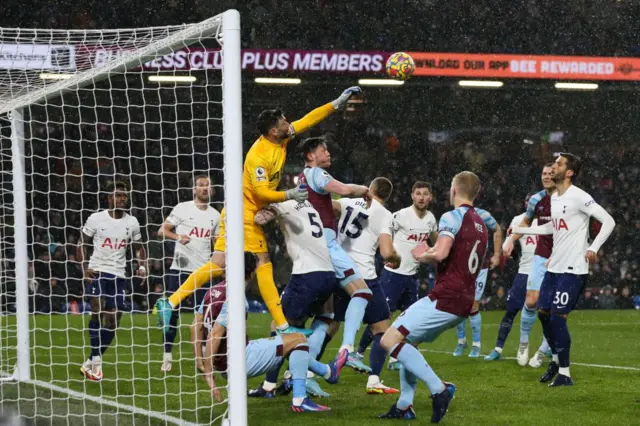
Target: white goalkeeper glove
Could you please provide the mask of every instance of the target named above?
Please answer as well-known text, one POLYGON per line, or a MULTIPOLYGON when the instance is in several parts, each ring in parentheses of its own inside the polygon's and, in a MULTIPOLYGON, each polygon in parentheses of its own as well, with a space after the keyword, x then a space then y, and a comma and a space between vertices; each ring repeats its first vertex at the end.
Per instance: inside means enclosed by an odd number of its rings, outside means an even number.
POLYGON ((331 102, 332 105, 335 110, 340 110, 345 108, 349 99, 353 95, 362 93, 362 89, 358 86, 354 86, 347 89, 341 94, 339 98, 331 102))
POLYGON ((307 189, 306 185, 300 184, 296 188, 290 189, 285 192, 287 200, 294 200, 299 203, 303 202, 307 200, 309 195, 307 189))

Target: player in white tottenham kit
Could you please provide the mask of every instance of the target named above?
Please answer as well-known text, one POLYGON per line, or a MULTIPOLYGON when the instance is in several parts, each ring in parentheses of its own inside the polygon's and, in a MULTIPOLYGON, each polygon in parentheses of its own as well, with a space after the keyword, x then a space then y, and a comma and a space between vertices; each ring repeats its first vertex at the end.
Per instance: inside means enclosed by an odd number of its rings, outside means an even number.
MULTIPOLYGON (((383 206, 391 195, 393 187, 390 181, 382 176, 373 180, 369 188, 373 198, 370 205, 363 199, 342 199, 333 202, 335 215, 340 217, 338 224, 338 241, 355 264, 373 294, 372 299, 367 306, 363 320, 368 325, 367 329, 373 336, 373 343, 370 353, 370 369, 366 390, 370 394, 386 394, 399 393, 398 390, 385 386, 380 380, 380 374, 386 359, 386 352, 379 343, 382 336, 390 326, 390 313, 386 297, 378 279, 375 266, 375 257, 378 247, 385 262, 391 268, 397 268, 402 260, 394 248, 391 227, 392 214, 383 206)), ((339 291, 334 295, 335 321, 344 321, 349 299, 348 295, 343 291, 339 291)))
MULTIPOLYGON (((420 264, 414 258, 410 251, 422 243, 429 241, 434 244, 438 237, 437 222, 434 216, 428 209, 433 197, 431 185, 426 182, 418 181, 412 186, 411 196, 413 205, 393 213, 391 228, 394 246, 403 260, 397 269, 385 267, 381 273, 380 282, 387 299, 390 311, 405 310, 418 300, 418 281, 416 275, 420 264)), ((365 332, 359 346, 358 352, 362 353, 374 337, 368 328, 365 332)), ((390 358, 389 368, 393 369, 397 364, 395 359, 390 358)))
MULTIPOLYGON (((529 235, 522 238, 518 239, 520 250, 519 268, 516 276, 507 296, 507 310, 501 321, 495 348, 490 354, 485 357, 485 360, 500 360, 506 339, 510 332, 516 315, 523 308, 527 292, 528 277, 531 271, 534 253, 536 249, 537 237, 529 235)), ((517 360, 521 366, 526 366, 528 359, 528 349, 525 355, 525 349, 528 348, 528 341, 529 335, 521 332, 517 360)), ((526 212, 513 218, 509 228, 515 227, 520 225, 526 216, 526 212)), ((533 194, 529 194, 525 200, 525 208, 527 207, 529 200, 533 194)), ((532 226, 537 226, 537 220, 533 218, 532 226)), ((508 241, 504 241, 503 248, 507 246, 508 241)), ((507 240, 511 239, 510 235, 507 240)))
POLYGON ((546 373, 539 380, 544 383, 552 381, 549 387, 574 385, 569 372, 571 342, 567 322, 568 314, 573 310, 583 290, 589 270, 589 264, 595 262, 600 248, 606 241, 615 227, 615 221, 607 211, 595 202, 589 194, 572 184, 580 170, 581 162, 579 158, 569 153, 561 153, 553 166, 552 177, 556 184, 556 190, 551 197, 551 222, 531 228, 518 227, 513 230, 514 233, 525 234, 553 235, 553 250, 548 262, 548 267, 542 285, 538 302, 539 317, 543 327, 544 334, 552 350, 553 358, 546 373), (590 246, 588 243, 591 216, 602 223, 602 227, 590 246))
MULTIPOLYGON (((308 318, 315 316, 311 326, 312 333, 307 339, 311 358, 315 359, 320 352, 329 326, 333 318, 333 311, 325 303, 339 287, 324 236, 319 214, 309 201, 299 203, 293 199, 285 202, 270 205, 268 208, 258 211, 255 217, 255 223, 262 226, 277 218, 285 239, 287 251, 293 262, 292 274, 290 280, 281 296, 281 305, 287 321, 291 326, 303 328, 308 318)), ((249 392, 249 397, 271 397, 275 395, 280 366, 268 372, 262 387, 249 392)), ((326 394, 313 379, 309 378, 305 383, 309 393, 322 396, 326 394)), ((347 352, 337 363, 340 369, 346 360, 347 352)))
MULTIPOLYGON (((212 193, 212 186, 209 177, 202 175, 195 177, 195 184, 193 190, 194 200, 180 203, 175 206, 158 231, 158 238, 174 240, 176 244, 168 282, 167 297, 174 293, 189 276, 194 271, 207 263, 212 254, 212 248, 219 231, 220 213, 209 204, 212 193)), ((161 371, 166 372, 170 371, 172 367, 172 349, 178 330, 179 314, 180 308, 173 310, 169 326, 163 328, 164 353, 161 371)), ((196 291, 194 306, 198 307, 207 290, 206 285, 196 291)))
POLYGON ((131 245, 138 261, 137 276, 146 277, 146 252, 143 244, 138 219, 127 214, 129 197, 125 182, 116 182, 109 186, 108 209, 94 213, 88 218, 82 230, 77 251, 77 260, 82 263, 85 281, 89 283, 85 293, 90 299, 92 314, 88 326, 91 348, 91 354, 81 367, 82 374, 90 380, 99 381, 103 378, 101 358, 113 340, 122 312, 126 308, 125 299, 126 293, 130 286, 130 282, 126 275, 126 261, 127 251, 131 245), (87 264, 87 249, 93 245, 93 251, 87 264))

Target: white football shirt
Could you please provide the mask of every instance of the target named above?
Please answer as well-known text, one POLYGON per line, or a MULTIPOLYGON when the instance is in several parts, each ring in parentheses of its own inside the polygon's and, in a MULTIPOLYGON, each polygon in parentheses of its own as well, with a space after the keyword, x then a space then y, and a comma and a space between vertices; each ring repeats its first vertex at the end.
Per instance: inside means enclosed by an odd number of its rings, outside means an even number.
POLYGON ((134 217, 125 213, 121 219, 114 219, 107 210, 90 214, 82 230, 85 235, 93 240, 93 252, 89 260, 89 268, 99 272, 112 274, 118 277, 126 277, 126 255, 129 243, 134 242, 141 241, 142 237, 138 220, 134 217))
POLYGON ((207 204, 205 211, 197 207, 194 200, 180 203, 175 206, 166 220, 166 222, 174 226, 174 232, 178 234, 190 236, 190 241, 185 246, 176 241, 173 261, 170 268, 172 270, 193 272, 210 260, 212 252, 212 238, 217 236, 219 232, 220 218, 220 213, 212 207, 207 204))
POLYGON ((394 213, 390 227, 393 233, 394 246, 396 250, 400 255, 402 259, 399 269, 392 269, 385 266, 389 271, 404 275, 415 275, 419 266, 419 262, 415 260, 410 251, 421 243, 427 241, 432 232, 437 231, 437 223, 433 214, 427 210, 422 218, 418 217, 412 205, 394 213))
POLYGON ((377 278, 375 266, 375 256, 379 243, 379 237, 381 233, 393 235, 389 227, 393 215, 381 204, 374 199, 368 209, 367 204, 363 199, 354 199, 344 198, 339 200, 341 207, 341 214, 338 224, 338 241, 356 265, 363 278, 369 280, 377 278))
POLYGON ((583 275, 588 274, 589 270, 585 255, 587 250, 591 250, 597 253, 600 248, 606 241, 615 226, 615 222, 608 212, 593 200, 589 194, 572 184, 561 197, 556 191, 551 195, 551 213, 553 228, 553 251, 549 260, 548 272, 557 273, 569 273, 577 275, 583 275), (602 228, 590 247, 588 241, 590 227, 589 223, 590 216, 602 223, 602 228))
MULTIPOLYGON (((523 235, 518 240, 521 250, 521 257, 520 255, 518 274, 530 275, 531 271, 533 258, 537 244, 537 235, 523 235)), ((526 216, 526 212, 513 218, 509 227, 514 227, 519 226, 522 221, 526 216)), ((534 219, 530 226, 537 226, 537 219, 534 219)))
POLYGON ((304 274, 319 271, 334 271, 329 255, 326 241, 323 234, 323 229, 319 214, 308 201, 299 203, 293 200, 270 205, 277 212, 279 224, 285 238, 287 251, 293 262, 292 274, 304 274))

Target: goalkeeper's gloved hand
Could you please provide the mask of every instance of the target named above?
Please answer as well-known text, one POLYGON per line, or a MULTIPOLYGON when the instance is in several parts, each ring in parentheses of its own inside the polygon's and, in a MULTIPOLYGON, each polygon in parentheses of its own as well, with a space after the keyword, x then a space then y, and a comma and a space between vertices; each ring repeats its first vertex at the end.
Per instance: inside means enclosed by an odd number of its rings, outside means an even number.
POLYGON ((308 198, 308 192, 306 186, 300 183, 296 188, 290 189, 285 192, 287 200, 294 200, 300 203, 306 201, 308 198))
POLYGON ((340 97, 333 101, 331 103, 334 109, 340 110, 345 108, 349 99, 353 95, 362 93, 362 89, 358 86, 354 86, 345 90, 340 96, 340 97))

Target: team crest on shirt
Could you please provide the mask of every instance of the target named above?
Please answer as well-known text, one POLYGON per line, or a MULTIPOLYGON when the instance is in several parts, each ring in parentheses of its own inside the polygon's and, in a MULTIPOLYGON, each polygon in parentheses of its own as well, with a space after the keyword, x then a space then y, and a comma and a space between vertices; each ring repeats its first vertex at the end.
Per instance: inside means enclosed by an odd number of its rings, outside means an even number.
POLYGON ((266 173, 264 168, 262 167, 257 167, 255 171, 255 172, 256 179, 258 182, 266 180, 266 173))

